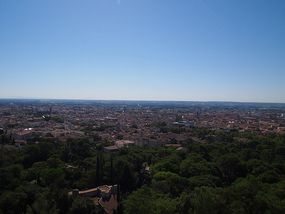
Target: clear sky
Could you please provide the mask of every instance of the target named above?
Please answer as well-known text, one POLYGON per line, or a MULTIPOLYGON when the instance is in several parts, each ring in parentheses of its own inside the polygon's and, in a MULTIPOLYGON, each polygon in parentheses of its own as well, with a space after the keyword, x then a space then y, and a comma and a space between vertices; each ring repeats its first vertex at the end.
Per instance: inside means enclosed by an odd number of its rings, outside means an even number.
POLYGON ((285 0, 280 0, 0 0, 0 98, 36 98, 105 99, 167 100, 227 101, 285 102, 285 0))

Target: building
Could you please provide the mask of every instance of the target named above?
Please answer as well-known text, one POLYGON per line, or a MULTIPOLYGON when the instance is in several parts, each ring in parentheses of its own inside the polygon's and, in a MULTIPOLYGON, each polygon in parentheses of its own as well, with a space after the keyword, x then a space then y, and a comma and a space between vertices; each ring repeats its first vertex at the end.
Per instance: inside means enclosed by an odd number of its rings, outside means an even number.
POLYGON ((134 141, 126 140, 120 140, 115 142, 115 146, 117 146, 119 148, 128 147, 136 144, 135 143, 134 141))
POLYGON ((19 147, 27 145, 27 141, 26 140, 22 140, 16 139, 15 141, 14 139, 15 146, 19 147))
POLYGON ((177 121, 179 122, 174 122, 173 125, 183 126, 190 127, 194 127, 195 125, 196 124, 192 121, 177 121))
POLYGON ((106 213, 111 214, 115 211, 117 210, 118 204, 117 197, 118 199, 118 185, 106 186, 108 185, 104 185, 96 188, 80 191, 77 189, 75 189, 68 193, 69 196, 78 197, 78 196, 91 198, 94 202, 97 207, 99 205, 103 207, 106 213))
POLYGON ((107 152, 115 152, 122 148, 126 148, 124 147, 128 148, 130 146, 135 145, 135 142, 128 140, 121 140, 117 141, 113 144, 115 145, 104 147, 104 151, 107 152))
POLYGON ((113 145, 111 146, 104 147, 104 152, 115 152, 119 150, 119 148, 117 146, 113 145))

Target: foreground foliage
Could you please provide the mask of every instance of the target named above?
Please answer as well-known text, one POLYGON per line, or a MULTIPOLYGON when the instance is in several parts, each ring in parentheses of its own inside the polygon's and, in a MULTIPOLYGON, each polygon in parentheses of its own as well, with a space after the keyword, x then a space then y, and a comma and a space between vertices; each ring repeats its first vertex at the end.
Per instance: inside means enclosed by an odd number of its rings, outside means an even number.
POLYGON ((195 213, 199 214, 214 213, 249 213, 253 214, 270 213, 285 213, 285 136, 264 136, 248 135, 246 144, 238 139, 245 136, 226 132, 211 134, 216 137, 199 144, 190 140, 182 143, 187 150, 178 151, 174 149, 161 147, 157 148, 137 147, 122 150, 116 154, 103 153, 101 142, 89 143, 85 140, 70 140, 66 143, 48 142, 42 142, 36 145, 29 145, 19 149, 1 144, 0 153, 0 213, 104 213, 100 207, 95 207, 91 200, 78 197, 68 197, 67 192, 75 188, 85 189, 104 184, 120 184, 121 189, 119 213, 195 213), (150 164, 151 174, 142 173, 144 163, 150 164))

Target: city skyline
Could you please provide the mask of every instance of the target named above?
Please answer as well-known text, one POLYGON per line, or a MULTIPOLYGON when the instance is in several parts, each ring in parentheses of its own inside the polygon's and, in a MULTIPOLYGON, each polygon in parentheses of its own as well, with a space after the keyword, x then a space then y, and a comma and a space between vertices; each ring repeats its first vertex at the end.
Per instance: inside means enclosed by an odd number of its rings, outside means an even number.
POLYGON ((280 0, 272 1, 267 0, 235 1, 219 0, 215 1, 201 0, 162 1, 104 0, 69 1, 65 0, 55 1, 32 1, 0 0, 0 73, 1 77, 0 98, 76 99, 91 100, 138 100, 211 101, 256 102, 285 103, 285 70, 285 32, 284 21, 285 2, 280 0))

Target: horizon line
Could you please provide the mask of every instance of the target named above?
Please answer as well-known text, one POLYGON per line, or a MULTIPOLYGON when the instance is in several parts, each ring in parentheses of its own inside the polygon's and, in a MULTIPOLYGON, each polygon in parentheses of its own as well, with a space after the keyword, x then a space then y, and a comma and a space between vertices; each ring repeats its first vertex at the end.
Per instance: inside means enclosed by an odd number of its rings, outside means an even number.
POLYGON ((263 101, 265 102, 259 101, 233 101, 213 100, 165 100, 145 99, 95 99, 89 98, 91 99, 85 98, 26 98, 28 97, 22 98, 1 98, 0 96, 0 100, 34 100, 53 101, 112 101, 117 102, 121 101, 136 102, 187 102, 206 103, 241 103, 247 104, 245 103, 265 104, 285 104, 285 102, 275 102, 263 101))

